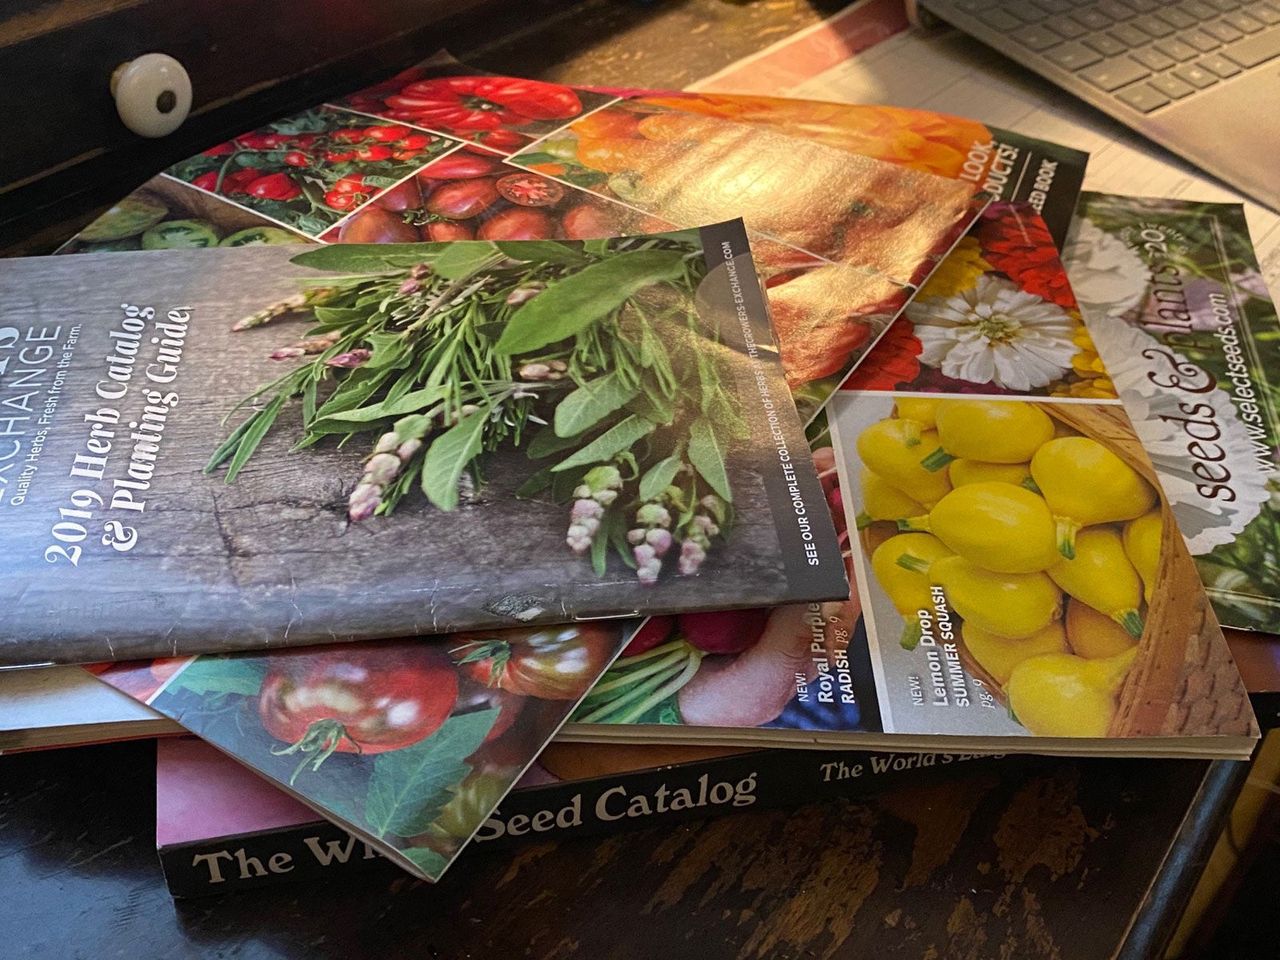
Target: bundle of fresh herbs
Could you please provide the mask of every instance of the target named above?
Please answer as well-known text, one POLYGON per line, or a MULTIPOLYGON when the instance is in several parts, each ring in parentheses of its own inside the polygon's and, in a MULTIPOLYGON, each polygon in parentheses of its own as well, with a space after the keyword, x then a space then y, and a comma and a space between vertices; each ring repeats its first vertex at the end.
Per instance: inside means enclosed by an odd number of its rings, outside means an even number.
POLYGON ((585 241, 468 242, 398 245, 335 245, 304 252, 292 262, 329 273, 306 283, 302 293, 237 322, 241 331, 290 315, 310 317, 309 337, 271 353, 272 359, 305 361, 243 400, 230 416, 252 404, 255 408, 213 453, 205 472, 226 466, 226 482, 232 482, 293 398, 301 402, 301 450, 332 438, 345 445, 359 434, 372 435, 372 451, 348 499, 347 515, 353 523, 391 512, 417 487, 438 510, 455 510, 463 488, 482 482, 482 455, 507 444, 523 449, 535 470, 517 493, 528 498, 547 492, 570 507, 566 543, 576 554, 589 555, 599 576, 611 546, 643 583, 654 583, 670 558, 681 575, 696 574, 714 540, 726 536, 733 498, 725 462, 725 448, 748 433, 726 385, 732 351, 696 309, 696 291, 707 269, 696 230, 657 236, 585 241))

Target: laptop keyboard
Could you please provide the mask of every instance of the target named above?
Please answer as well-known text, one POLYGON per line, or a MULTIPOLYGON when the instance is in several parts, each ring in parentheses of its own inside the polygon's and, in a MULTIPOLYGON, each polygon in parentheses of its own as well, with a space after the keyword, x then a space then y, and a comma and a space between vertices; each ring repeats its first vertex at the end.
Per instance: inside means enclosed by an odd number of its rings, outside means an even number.
POLYGON ((949 7, 975 19, 1001 34, 1004 41, 1075 75, 1134 110, 1147 114, 1280 57, 1280 0, 1181 0, 1177 3, 1154 0, 1100 0, 1091 3, 1068 0, 953 0, 932 6, 949 7))

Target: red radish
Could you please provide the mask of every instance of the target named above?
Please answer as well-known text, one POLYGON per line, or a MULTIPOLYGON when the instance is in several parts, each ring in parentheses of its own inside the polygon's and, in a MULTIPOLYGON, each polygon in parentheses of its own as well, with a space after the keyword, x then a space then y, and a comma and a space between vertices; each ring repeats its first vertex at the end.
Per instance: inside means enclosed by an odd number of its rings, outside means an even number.
POLYGON ((736 654, 754 646, 764 632, 771 612, 771 608, 757 608, 752 609, 685 614, 678 617, 678 626, 683 637, 697 649, 710 654, 736 654))
POLYGON ((647 620, 629 642, 622 652, 620 657, 625 658, 641 654, 662 644, 670 635, 675 622, 674 618, 670 616, 654 616, 647 620))

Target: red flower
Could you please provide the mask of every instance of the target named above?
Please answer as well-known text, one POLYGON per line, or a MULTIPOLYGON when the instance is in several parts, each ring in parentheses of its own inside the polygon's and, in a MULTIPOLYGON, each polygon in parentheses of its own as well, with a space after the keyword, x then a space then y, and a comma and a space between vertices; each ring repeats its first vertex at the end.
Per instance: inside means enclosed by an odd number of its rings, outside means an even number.
POLYGON ((909 385, 916 379, 920 372, 919 356, 922 351, 922 344, 914 335, 913 324, 903 316, 889 325, 882 338, 844 384, 841 389, 867 391, 889 391, 909 385))
POLYGON ((1023 289, 1064 308, 1074 310, 1077 304, 1050 233, 1040 217, 1024 205, 993 204, 984 215, 984 222, 977 233, 984 258, 997 270, 1005 274, 1023 289))

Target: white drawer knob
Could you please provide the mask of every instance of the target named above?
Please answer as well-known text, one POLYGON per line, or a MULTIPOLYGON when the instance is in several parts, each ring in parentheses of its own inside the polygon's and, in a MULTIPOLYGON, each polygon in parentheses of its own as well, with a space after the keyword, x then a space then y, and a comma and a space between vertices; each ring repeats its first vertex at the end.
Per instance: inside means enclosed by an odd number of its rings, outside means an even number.
POLYGON ((177 129, 187 117, 192 103, 192 90, 189 76, 181 64, 172 57, 158 53, 148 53, 119 65, 111 76, 110 87, 121 121, 135 134, 150 138, 164 137, 177 129))

